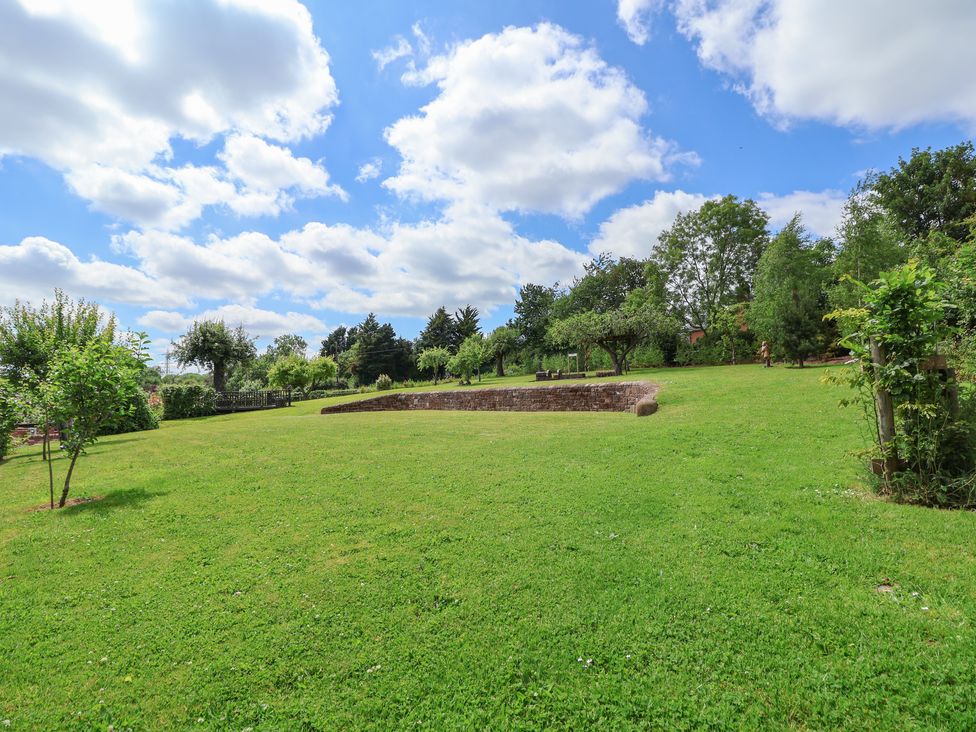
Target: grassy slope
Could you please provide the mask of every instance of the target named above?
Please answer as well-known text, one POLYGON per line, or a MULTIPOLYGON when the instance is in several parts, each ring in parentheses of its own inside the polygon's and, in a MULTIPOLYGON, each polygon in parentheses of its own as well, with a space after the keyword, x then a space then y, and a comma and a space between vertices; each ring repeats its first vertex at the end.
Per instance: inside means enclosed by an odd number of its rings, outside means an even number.
POLYGON ((735 368, 650 372, 664 387, 659 414, 639 420, 628 414, 396 413, 319 416, 320 401, 278 411, 165 424, 159 432, 105 438, 80 465, 75 495, 105 494, 104 501, 52 513, 23 511, 45 499, 45 472, 34 449, 0 466, 0 720, 11 719, 11 729, 194 726, 199 728, 474 727, 737 727, 972 728, 976 723, 974 515, 898 506, 872 499, 857 488, 857 465, 848 452, 863 444, 855 413, 836 408, 839 391, 819 384, 820 370, 735 368), (897 586, 889 595, 875 591, 885 577, 897 586))

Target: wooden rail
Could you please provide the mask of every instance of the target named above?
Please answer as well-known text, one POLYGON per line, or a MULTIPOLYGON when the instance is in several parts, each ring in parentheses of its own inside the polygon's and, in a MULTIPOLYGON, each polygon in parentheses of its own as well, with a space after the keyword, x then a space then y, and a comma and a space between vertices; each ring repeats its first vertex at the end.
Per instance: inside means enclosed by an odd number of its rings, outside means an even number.
POLYGON ((265 390, 263 391, 232 391, 218 392, 216 400, 215 409, 219 413, 270 409, 291 406, 291 392, 287 390, 265 390))

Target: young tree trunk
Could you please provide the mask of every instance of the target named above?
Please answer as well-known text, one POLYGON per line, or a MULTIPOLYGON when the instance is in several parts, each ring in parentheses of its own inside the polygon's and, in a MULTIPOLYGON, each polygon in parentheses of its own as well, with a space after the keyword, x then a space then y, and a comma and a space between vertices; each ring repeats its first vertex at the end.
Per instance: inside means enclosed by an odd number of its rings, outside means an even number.
POLYGON ((70 488, 70 482, 75 465, 80 453, 80 446, 72 454, 71 459, 66 476, 64 486, 59 503, 59 508, 63 508, 66 502, 70 488))
POLYGON ((500 377, 504 377, 504 365, 503 361, 504 357, 502 353, 496 353, 496 376, 500 377))
POLYGON ((53 471, 53 465, 51 460, 48 460, 49 483, 50 499, 50 507, 53 511, 54 507, 54 494, 53 471))
MULTIPOLYGON (((880 387, 875 379, 874 393, 877 415, 878 439, 882 454, 882 470, 886 487, 890 489, 898 465, 898 461, 895 443, 895 421, 893 401, 890 392, 880 387)), ((886 357, 883 347, 872 337, 869 342, 872 361, 876 370, 886 366, 886 357)))

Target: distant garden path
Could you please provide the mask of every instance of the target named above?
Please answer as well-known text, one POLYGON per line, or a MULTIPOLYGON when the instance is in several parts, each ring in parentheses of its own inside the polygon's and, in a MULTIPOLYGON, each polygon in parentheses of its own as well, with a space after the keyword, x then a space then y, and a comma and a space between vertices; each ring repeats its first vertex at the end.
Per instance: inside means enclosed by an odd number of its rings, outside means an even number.
POLYGON ((657 409, 656 396, 658 385, 645 381, 630 381, 529 387, 456 389, 430 392, 394 393, 326 407, 321 410, 322 414, 375 411, 425 410, 510 411, 631 411, 640 416, 652 415, 657 409))

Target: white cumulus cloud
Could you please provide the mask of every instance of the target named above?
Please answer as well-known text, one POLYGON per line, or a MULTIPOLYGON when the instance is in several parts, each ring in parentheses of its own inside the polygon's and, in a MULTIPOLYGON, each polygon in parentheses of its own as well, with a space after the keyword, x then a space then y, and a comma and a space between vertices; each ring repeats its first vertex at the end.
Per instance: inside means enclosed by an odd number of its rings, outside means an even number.
POLYGON ((276 207, 233 205, 242 196, 261 196, 288 205, 281 192, 293 188, 303 195, 340 194, 321 166, 264 140, 286 145, 325 131, 338 97, 327 54, 313 33, 310 12, 295 0, 264 2, 256 0, 121 0, 111 3, 58 0, 13 0, 0 5, 0 96, 5 102, 0 120, 0 155, 22 155, 36 158, 64 173, 73 191, 92 202, 93 208, 140 225, 178 228, 200 215, 203 206, 224 202, 240 213, 273 213, 276 207), (173 164, 171 140, 179 137, 203 145, 219 135, 230 135, 224 153, 229 159, 249 155, 252 165, 237 171, 253 175, 255 158, 273 159, 281 172, 257 172, 258 179, 278 181, 277 190, 257 189, 223 171, 212 177, 228 185, 210 185, 206 196, 189 189, 173 164))
POLYGON ((770 225, 772 229, 779 229, 790 221, 795 214, 800 213, 804 225, 817 236, 832 237, 842 218, 844 207, 848 196, 842 190, 828 189, 816 192, 802 190, 783 195, 774 195, 766 192, 759 195, 757 202, 770 216, 770 225))
POLYGON ((617 0, 617 14, 618 20, 632 42, 638 45, 643 45, 648 41, 650 34, 651 17, 663 6, 663 0, 617 0))
POLYGON ((264 338, 272 338, 287 333, 325 332, 327 328, 321 320, 309 314, 289 311, 284 313, 241 304, 227 304, 219 307, 184 316, 178 312, 154 310, 144 314, 137 321, 141 326, 173 336, 183 333, 196 321, 205 320, 221 320, 231 327, 242 325, 251 335, 264 338))
POLYGON ((618 210, 600 225, 598 235, 589 243, 589 249, 593 256, 605 252, 615 255, 643 259, 649 257, 658 240, 659 235, 672 224, 678 214, 698 209, 710 197, 697 193, 688 193, 681 190, 671 191, 656 191, 652 198, 639 204, 618 210))
POLYGON ((922 122, 955 121, 971 127, 976 125, 976 42, 976 5, 970 0, 943 0, 919 3, 913 0, 863 0, 857 3, 834 0, 678 0, 675 9, 679 30, 695 44, 702 64, 732 76, 736 88, 750 99, 758 111, 782 125, 794 119, 815 119, 835 124, 877 128, 899 128, 922 122))
POLYGON ((608 65, 582 38, 545 22, 533 28, 507 28, 499 33, 460 43, 444 54, 431 57, 425 67, 405 73, 406 84, 436 85, 440 93, 416 115, 403 117, 386 130, 386 139, 402 156, 401 168, 383 184, 400 195, 432 200, 459 201, 505 210, 548 212, 575 219, 585 214, 595 203, 639 179, 667 180, 675 160, 696 161, 693 155, 677 153, 673 143, 651 135, 641 124, 648 107, 643 92, 631 83, 622 70, 608 65))
POLYGON ((52 295, 55 288, 61 288, 75 296, 96 299, 102 302, 178 307, 188 305, 188 299, 177 290, 162 288, 158 282, 139 269, 95 259, 83 262, 66 246, 42 237, 29 237, 14 245, 0 245, 0 304, 11 304, 17 299, 37 302, 52 295))

